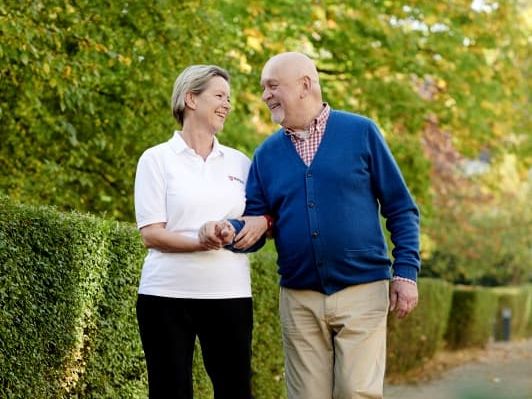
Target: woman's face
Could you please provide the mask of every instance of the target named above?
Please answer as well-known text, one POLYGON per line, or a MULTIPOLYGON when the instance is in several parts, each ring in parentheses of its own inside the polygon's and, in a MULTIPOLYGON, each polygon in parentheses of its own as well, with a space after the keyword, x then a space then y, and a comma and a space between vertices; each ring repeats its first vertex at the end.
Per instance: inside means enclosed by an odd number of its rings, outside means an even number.
POLYGON ((215 133, 221 130, 228 115, 231 109, 230 98, 230 88, 228 82, 223 78, 219 76, 214 76, 208 83, 206 88, 203 92, 196 96, 196 113, 200 120, 206 124, 215 133))

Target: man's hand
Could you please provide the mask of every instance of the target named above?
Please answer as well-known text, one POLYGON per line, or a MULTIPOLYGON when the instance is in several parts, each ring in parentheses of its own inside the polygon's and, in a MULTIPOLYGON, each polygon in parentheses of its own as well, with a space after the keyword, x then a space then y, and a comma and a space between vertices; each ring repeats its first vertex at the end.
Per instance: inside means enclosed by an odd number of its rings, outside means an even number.
POLYGON ((235 238, 235 243, 234 247, 237 249, 246 249, 256 243, 268 229, 268 222, 264 216, 245 216, 242 218, 245 222, 245 225, 239 233, 235 238))
POLYGON ((395 280, 390 283, 390 311, 395 312, 398 318, 401 319, 407 315, 417 306, 418 300, 418 290, 416 285, 405 281, 395 280))

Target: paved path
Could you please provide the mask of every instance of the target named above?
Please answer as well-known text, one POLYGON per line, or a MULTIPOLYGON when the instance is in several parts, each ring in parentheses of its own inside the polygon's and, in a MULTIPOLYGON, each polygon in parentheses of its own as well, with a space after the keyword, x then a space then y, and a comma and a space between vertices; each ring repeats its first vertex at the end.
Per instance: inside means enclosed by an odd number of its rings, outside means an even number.
POLYGON ((446 371, 438 378, 418 384, 385 385, 385 399, 532 399, 532 340, 507 343, 500 342, 491 344, 475 359, 459 366, 446 371))

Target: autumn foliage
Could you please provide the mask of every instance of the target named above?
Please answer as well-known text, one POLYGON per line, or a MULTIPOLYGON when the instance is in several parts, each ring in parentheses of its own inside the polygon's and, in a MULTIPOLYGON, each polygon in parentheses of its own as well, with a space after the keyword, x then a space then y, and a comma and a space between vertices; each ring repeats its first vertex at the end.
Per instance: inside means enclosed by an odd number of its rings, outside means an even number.
POLYGON ((313 1, 259 0, 154 2, 58 1, 7 2, 0 4, 0 193, 25 203, 54 205, 64 210, 75 209, 126 221, 133 221, 132 190, 136 161, 144 149, 169 138, 176 127, 168 107, 174 78, 187 64, 214 63, 230 70, 234 109, 219 140, 251 155, 255 147, 275 128, 260 98, 259 75, 263 63, 274 53, 289 50, 303 51, 316 60, 325 98, 332 106, 367 115, 378 122, 421 209, 424 273, 454 281, 496 284, 531 280, 530 205, 531 127, 528 115, 530 6, 516 0, 500 2, 455 0, 450 2, 414 1, 313 1))

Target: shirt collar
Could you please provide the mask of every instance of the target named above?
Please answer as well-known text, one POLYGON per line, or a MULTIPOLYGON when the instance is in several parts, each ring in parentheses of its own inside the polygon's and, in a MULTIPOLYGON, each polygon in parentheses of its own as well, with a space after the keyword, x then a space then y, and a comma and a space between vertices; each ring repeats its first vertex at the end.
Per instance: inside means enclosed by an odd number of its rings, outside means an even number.
MULTIPOLYGON (((182 137, 180 131, 176 130, 175 129, 173 137, 169 141, 170 146, 176 153, 187 152, 193 154, 197 154, 194 150, 188 146, 182 137)), ((216 136, 214 136, 213 141, 213 147, 209 157, 223 155, 223 149, 218 140, 216 136)))
POLYGON ((299 139, 306 139, 313 133, 317 130, 320 125, 326 126, 324 122, 328 118, 331 109, 328 103, 323 103, 323 107, 320 113, 317 117, 312 120, 308 128, 303 131, 296 131, 289 128, 285 128, 285 135, 291 136, 295 137, 299 139))

